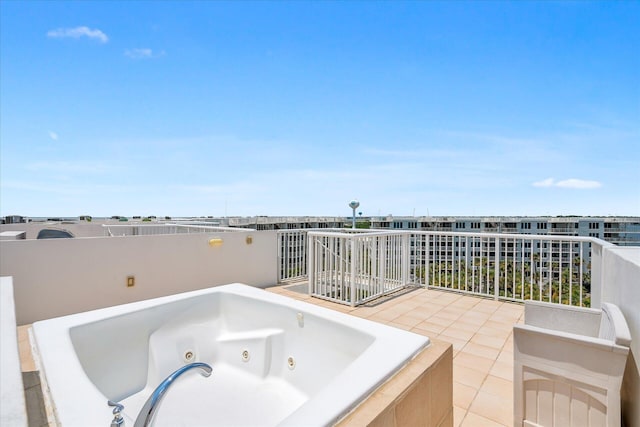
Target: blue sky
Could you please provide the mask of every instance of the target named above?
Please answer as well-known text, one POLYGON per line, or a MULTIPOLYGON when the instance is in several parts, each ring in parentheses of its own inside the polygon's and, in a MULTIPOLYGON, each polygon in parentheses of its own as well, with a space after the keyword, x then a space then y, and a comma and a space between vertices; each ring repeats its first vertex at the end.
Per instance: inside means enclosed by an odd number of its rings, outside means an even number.
POLYGON ((4 1, 0 2, 0 215, 19 214, 31 216, 190 215, 350 215, 349 200, 359 198, 363 215, 640 215, 640 2, 235 2, 30 2, 4 1))

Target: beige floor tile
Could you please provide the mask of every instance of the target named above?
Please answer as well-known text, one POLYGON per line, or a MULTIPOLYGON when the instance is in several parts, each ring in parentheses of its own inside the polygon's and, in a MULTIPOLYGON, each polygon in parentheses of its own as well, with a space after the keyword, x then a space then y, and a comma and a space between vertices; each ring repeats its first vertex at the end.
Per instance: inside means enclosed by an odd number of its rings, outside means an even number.
POLYGON ((470 342, 477 344, 486 346, 501 350, 504 345, 506 338, 502 338, 484 335, 478 332, 471 338, 470 342))
POLYGON ((460 319, 456 320, 454 324, 451 326, 455 326, 457 328, 476 333, 481 327, 482 322, 470 321, 469 322, 465 320, 461 317, 460 319))
POLYGON ((430 332, 415 328, 413 328, 409 330, 410 332, 421 335, 427 337, 431 339, 435 338, 437 335, 430 332))
POLYGON ((453 294, 445 293, 443 294, 438 295, 431 301, 435 304, 436 304, 448 307, 458 299, 453 294))
POLYGON ((451 337, 463 340, 468 341, 473 337, 474 333, 475 332, 459 328, 457 324, 453 324, 442 331, 441 334, 451 337))
POLYGON ((499 356, 500 350, 472 342, 469 342, 463 349, 465 352, 479 356, 485 357, 486 358, 495 360, 499 356))
POLYGON ((516 302, 504 301, 503 307, 502 307, 501 311, 507 313, 512 313, 521 314, 524 310, 524 304, 520 302, 516 302))
POLYGON ((481 390, 476 396, 469 409, 469 411, 503 425, 511 425, 513 422, 513 403, 504 399, 493 394, 488 393, 481 390))
POLYGON ((451 343, 453 346, 454 352, 456 352, 462 350, 467 343, 468 341, 465 340, 447 336, 442 334, 441 334, 437 336, 438 339, 444 341, 451 343))
POLYGON ((492 322, 503 325, 502 327, 507 330, 511 330, 518 320, 517 318, 513 318, 506 316, 499 315, 495 313, 486 321, 488 322, 492 322))
POLYGON ((383 309, 382 305, 377 307, 361 307, 357 308, 354 312, 354 314, 365 318, 370 316, 382 310, 383 309))
POLYGON ((513 334, 511 333, 508 337, 503 347, 503 351, 506 350, 512 352, 514 351, 513 346, 513 334))
POLYGON ((452 306, 461 307, 466 308, 464 309, 469 309, 473 307, 478 304, 479 301, 475 298, 464 297, 457 300, 453 303, 452 302, 452 306))
POLYGON ((418 328, 423 329, 428 331, 432 331, 437 334, 440 334, 446 327, 442 325, 433 323, 428 320, 422 322, 415 326, 418 328))
POLYGON ((390 321, 386 322, 381 322, 389 326, 399 329, 405 330, 409 330, 409 328, 407 325, 393 321, 390 321))
POLYGON ((466 410, 470 407, 478 391, 477 389, 454 381, 453 386, 453 403, 454 405, 466 410))
POLYGON ((396 323, 404 325, 409 328, 411 328, 424 321, 424 319, 419 317, 415 317, 409 314, 405 314, 393 319, 393 322, 396 323))
POLYGON ((496 361, 489 372, 489 374, 509 381, 513 381, 513 375, 514 373, 513 364, 509 364, 502 362, 496 361))
POLYGON ((466 299, 462 295, 460 298, 452 302, 447 306, 445 310, 450 311, 454 313, 462 314, 470 310, 470 305, 465 303, 466 299))
POLYGON ((503 349, 500 353, 496 359, 496 362, 499 362, 508 364, 513 367, 514 359, 514 355, 512 351, 507 350, 503 349))
POLYGON ((453 410, 453 420, 454 418, 453 425, 455 427, 459 427, 461 424, 466 414, 467 410, 454 405, 453 410))
POLYGON ((479 390, 488 374, 460 365, 454 365, 453 372, 453 380, 461 384, 472 387, 479 390))
POLYGON ((476 306, 468 308, 460 320, 463 321, 480 323, 486 321, 490 318, 491 314, 486 312, 476 311, 476 306))
POLYGON ((411 297, 403 301, 402 304, 405 308, 407 312, 420 307, 425 304, 424 303, 424 302, 420 300, 415 299, 415 298, 416 297, 412 296, 411 297))
POLYGON ((444 319, 449 319, 455 322, 457 320, 463 315, 463 311, 461 310, 453 310, 449 307, 444 309, 437 312, 437 316, 444 319))
POLYGON ((415 297, 413 297, 417 300, 423 301, 427 301, 433 298, 431 291, 427 289, 423 288, 421 289, 420 289, 415 292, 415 297))
POLYGON ((502 308, 501 311, 506 312, 512 312, 517 314, 520 315, 524 312, 524 304, 520 303, 510 302, 505 302, 505 303, 502 308))
POLYGON ((415 298, 415 302, 419 303, 414 309, 414 310, 435 311, 441 307, 437 306, 434 306, 431 302, 430 297, 426 296, 419 296, 415 298))
POLYGON ((427 320, 431 323, 433 323, 446 327, 448 327, 454 323, 454 319, 443 318, 439 316, 439 313, 436 313, 427 320))
POLYGON ((482 326, 478 328, 478 333, 483 335, 506 339, 512 331, 511 327, 502 327, 498 328, 494 327, 495 322, 487 321, 482 326))
POLYGON ((458 353, 454 359, 454 366, 462 366, 479 371, 483 373, 488 373, 493 365, 495 360, 467 353, 463 350, 458 353))
POLYGON ((382 310, 380 311, 375 313, 370 316, 369 319, 378 321, 383 322, 387 322, 392 320, 400 316, 398 312, 386 310, 382 310))
POLYGON ((513 386, 512 382, 502 378, 491 375, 488 375, 485 380, 480 389, 481 392, 485 392, 500 397, 505 402, 513 402, 513 386))
POLYGON ((418 334, 433 338, 437 337, 440 334, 434 330, 424 327, 422 323, 410 329, 410 331, 418 334))
POLYGON ((406 314, 408 314, 418 318, 422 318, 420 319, 425 320, 427 319, 433 315, 438 311, 436 308, 432 307, 424 306, 426 307, 420 306, 413 309, 406 314))
POLYGON ((498 309, 501 304, 501 303, 492 300, 484 299, 480 299, 480 302, 476 305, 474 306, 474 310, 479 312, 492 314, 493 313, 498 309))
POLYGON ((405 304, 397 304, 393 306, 387 308, 386 307, 384 311, 386 311, 390 313, 395 313, 398 317, 406 314, 409 310, 407 308, 405 304))
POLYGON ((460 427, 505 427, 505 425, 498 423, 474 413, 468 412, 467 413, 460 427))
POLYGON ((515 306, 507 302, 505 302, 503 306, 492 315, 502 317, 509 318, 513 320, 517 320, 521 316, 524 311, 524 305, 519 305, 515 306))
POLYGON ((440 299, 436 299, 430 302, 430 303, 433 307, 438 309, 438 311, 439 311, 447 307, 450 303, 451 302, 444 300, 440 299))

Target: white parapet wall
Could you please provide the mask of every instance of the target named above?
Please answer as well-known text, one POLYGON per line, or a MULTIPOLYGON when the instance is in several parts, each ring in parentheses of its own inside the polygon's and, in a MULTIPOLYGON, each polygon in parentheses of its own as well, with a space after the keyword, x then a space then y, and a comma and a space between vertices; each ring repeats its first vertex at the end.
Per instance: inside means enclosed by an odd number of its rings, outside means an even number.
POLYGON ((26 239, 36 239, 39 231, 46 228, 52 229, 66 230, 70 232, 76 237, 97 237, 105 235, 102 225, 103 222, 83 222, 66 223, 58 222, 36 222, 9 224, 4 224, 0 226, 0 231, 22 231, 26 232, 26 239))
POLYGON ((14 300, 12 279, 8 277, 0 277, 0 403, 0 426, 27 426, 27 415, 23 383, 18 348, 16 324, 14 309, 14 300))
POLYGON ((44 319, 229 283, 240 282, 259 287, 277 284, 277 267, 276 232, 266 231, 261 232, 243 231, 237 232, 115 237, 6 241, 0 242, 0 276, 13 276, 17 323, 21 325, 44 319))
POLYGON ((638 366, 640 362, 640 248, 634 247, 618 247, 614 246, 603 249, 603 262, 601 295, 602 301, 616 304, 622 312, 628 325, 632 339, 630 346, 631 350, 628 359, 622 386, 622 417, 625 426, 640 426, 640 370, 638 366))

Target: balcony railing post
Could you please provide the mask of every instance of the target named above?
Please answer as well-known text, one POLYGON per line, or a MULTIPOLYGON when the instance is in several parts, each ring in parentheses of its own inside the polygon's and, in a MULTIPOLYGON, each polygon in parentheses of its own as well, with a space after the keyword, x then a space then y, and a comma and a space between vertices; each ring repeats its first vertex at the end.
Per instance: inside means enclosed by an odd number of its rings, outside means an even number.
POLYGON ((386 286, 387 257, 387 241, 386 237, 381 236, 377 237, 379 251, 378 254, 379 259, 378 266, 378 286, 380 290, 384 291, 386 286))
POLYGON ((351 250, 350 269, 350 305, 354 308, 356 301, 355 295, 356 287, 355 283, 356 279, 356 268, 357 264, 356 255, 356 235, 352 235, 349 237, 351 250))
POLYGON ((402 286, 406 286, 408 284, 409 280, 410 249, 409 248, 409 234, 402 234, 402 251, 401 255, 402 281, 402 286))
POLYGON ((495 262, 494 269, 494 299, 498 301, 499 295, 500 273, 500 238, 496 236, 495 241, 495 253, 494 264, 495 262))
POLYGON ((315 236, 307 234, 307 246, 308 250, 307 261, 308 287, 308 294, 311 295, 315 290, 315 247, 314 249, 315 241, 315 236))
POLYGON ((424 265, 425 271, 425 288, 429 290, 430 278, 430 251, 431 251, 430 247, 431 235, 429 234, 425 234, 425 238, 426 242, 425 247, 425 261, 424 265))
MULTIPOLYGON (((590 288, 591 296, 591 308, 601 308, 602 298, 602 280, 603 270, 602 266, 603 260, 603 246, 594 239, 592 239, 589 243, 591 254, 591 290, 590 288)), ((583 286, 581 282, 579 286, 583 286)))

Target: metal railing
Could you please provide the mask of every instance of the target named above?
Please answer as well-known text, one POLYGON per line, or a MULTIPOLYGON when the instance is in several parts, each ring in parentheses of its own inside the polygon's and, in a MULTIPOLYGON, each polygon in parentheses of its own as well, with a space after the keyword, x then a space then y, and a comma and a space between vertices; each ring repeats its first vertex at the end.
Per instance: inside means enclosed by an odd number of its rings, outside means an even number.
POLYGON ((279 262, 278 279, 278 283, 290 281, 301 280, 307 278, 307 230, 302 230, 283 230, 277 232, 277 253, 279 262))
POLYGON ((400 231, 368 230, 362 233, 348 234, 346 230, 297 230, 281 232, 279 243, 280 281, 308 278, 313 295, 341 303, 358 304, 412 284, 512 301, 534 300, 578 306, 591 306, 591 300, 600 285, 601 257, 602 247, 610 244, 601 240, 588 237, 466 232, 400 231))
POLYGON ((112 237, 121 236, 136 236, 159 235, 184 234, 214 232, 226 232, 253 231, 255 230, 249 229, 215 226, 183 224, 164 223, 162 224, 103 224, 104 235, 112 237))
POLYGON ((587 307, 591 305, 592 262, 602 262, 593 256, 591 249, 593 244, 607 243, 592 238, 582 237, 489 233, 412 233, 411 279, 415 282, 425 286, 451 290, 502 299, 519 301, 533 300, 587 307))
POLYGON ((310 294, 313 296, 352 306, 358 305, 405 287, 409 284, 409 233, 387 232, 364 232, 360 233, 330 232, 308 232, 308 274, 310 294))
POLYGON ((348 229, 327 228, 325 229, 299 229, 281 230, 277 231, 277 252, 279 265, 278 278, 279 283, 305 280, 307 277, 308 260, 307 233, 313 231, 332 232, 355 233, 362 233, 368 231, 358 229, 354 230, 348 229))

